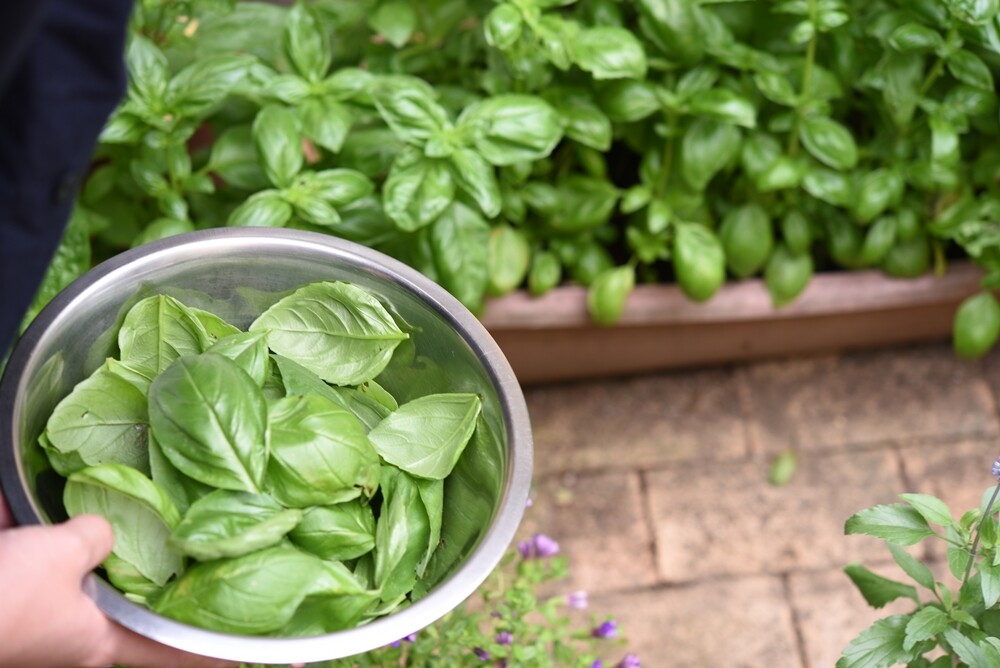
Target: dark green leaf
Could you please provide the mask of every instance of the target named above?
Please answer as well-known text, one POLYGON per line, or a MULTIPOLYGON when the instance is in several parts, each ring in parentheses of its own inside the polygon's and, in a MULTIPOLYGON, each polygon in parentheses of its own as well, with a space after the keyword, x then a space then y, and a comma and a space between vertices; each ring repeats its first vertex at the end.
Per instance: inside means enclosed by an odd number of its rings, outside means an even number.
POLYGON ((989 68, 980 57, 970 51, 963 49, 951 54, 947 61, 948 70, 956 79, 976 88, 988 91, 994 91, 994 82, 992 74, 989 68))
POLYGON ((888 603, 901 598, 908 598, 919 603, 919 599, 916 589, 911 585, 895 581, 881 576, 858 564, 851 564, 844 569, 864 597, 868 604, 875 608, 881 608, 888 603))
POLYGON ((944 41, 940 34, 935 30, 919 23, 912 22, 901 25, 892 32, 888 39, 890 45, 899 52, 931 52, 941 47, 944 41))
POLYGON ((934 578, 933 574, 928 567, 914 557, 900 546, 890 543, 888 545, 895 561, 905 573, 922 586, 930 590, 934 590, 934 578))
POLYGON ((881 168, 865 174, 859 181, 851 207, 858 220, 865 223, 872 221, 890 207, 895 207, 899 202, 905 187, 904 179, 897 170, 881 168))
POLYGON ((842 170, 852 169, 856 165, 858 158, 858 149, 853 137, 848 129, 830 117, 820 116, 809 116, 803 120, 800 129, 800 137, 807 150, 821 162, 835 169, 842 170))
POLYGON ((849 207, 854 202, 854 188, 846 175, 820 167, 813 167, 804 175, 802 184, 804 189, 814 197, 833 205, 843 207, 849 207))
POLYGON ((689 64, 699 60, 705 49, 704 30, 699 20, 701 11, 697 4, 683 0, 637 0, 636 4, 642 18, 640 25, 646 33, 663 51, 670 60, 683 64, 689 64))
POLYGON ((945 527, 955 525, 955 522, 951 515, 949 508, 944 502, 934 496, 923 494, 904 494, 899 496, 916 509, 927 522, 937 524, 945 527))
POLYGON ((565 132, 567 137, 598 151, 605 152, 610 149, 612 141, 612 123, 606 114, 589 98, 577 95, 563 95, 561 90, 551 102, 566 122, 565 132))
POLYGON ((920 97, 920 86, 922 85, 924 65, 922 56, 917 53, 891 53, 886 55, 883 61, 883 71, 884 77, 883 96, 887 109, 897 126, 906 127, 912 119, 920 97))
POLYGON ((758 88, 762 94, 772 101, 785 106, 795 106, 798 100, 798 96, 788 79, 783 73, 775 71, 765 70, 755 74, 754 80, 758 88))
POLYGON ((656 88, 652 83, 645 81, 624 80, 614 82, 601 90, 597 97, 598 102, 611 120, 617 122, 632 122, 644 119, 660 109, 661 103, 656 93, 656 88))
POLYGON ((980 582, 984 604, 987 608, 991 608, 1000 598, 1000 565, 995 565, 990 559, 982 559, 977 562, 976 568, 980 578, 980 582))
POLYGON ((950 620, 947 614, 937 607, 927 606, 914 613, 907 625, 903 648, 908 651, 912 650, 918 643, 932 639, 949 627, 950 620))
POLYGON ((705 117, 699 117, 694 120, 684 135, 682 142, 683 175, 690 185, 697 190, 704 190, 713 177, 731 162, 739 152, 741 141, 740 132, 733 125, 705 117))
POLYGON ((961 303, 955 314, 953 325, 953 346, 957 356, 964 359, 975 359, 983 356, 992 349, 1000 336, 1000 303, 992 293, 983 291, 968 297, 961 303))
POLYGON ((944 632, 944 637, 953 652, 955 657, 961 660, 969 668, 992 668, 990 664, 986 661, 985 656, 982 650, 974 641, 955 629, 946 629, 944 632))

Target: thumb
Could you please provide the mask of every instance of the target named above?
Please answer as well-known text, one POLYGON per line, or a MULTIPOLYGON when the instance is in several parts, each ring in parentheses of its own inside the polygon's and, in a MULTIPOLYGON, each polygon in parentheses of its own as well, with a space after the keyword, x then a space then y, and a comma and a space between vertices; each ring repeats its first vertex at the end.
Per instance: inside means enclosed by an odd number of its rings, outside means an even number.
POLYGON ((63 533, 66 539, 78 542, 83 547, 71 551, 79 561, 80 570, 84 572, 92 570, 103 562, 111 552, 114 542, 114 535, 111 527, 105 518, 97 515, 80 515, 52 528, 63 533))

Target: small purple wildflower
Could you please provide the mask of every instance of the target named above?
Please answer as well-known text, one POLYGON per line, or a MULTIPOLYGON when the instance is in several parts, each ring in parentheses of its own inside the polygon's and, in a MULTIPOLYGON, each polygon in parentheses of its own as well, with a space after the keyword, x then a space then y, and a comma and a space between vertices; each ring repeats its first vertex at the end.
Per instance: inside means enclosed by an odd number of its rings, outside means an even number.
POLYGON ((495 640, 498 644, 503 645, 511 645, 513 641, 513 636, 511 632, 507 631, 503 631, 496 636, 495 640))
POLYGON ((396 648, 400 647, 400 646, 403 641, 410 642, 410 643, 415 642, 417 636, 417 632, 415 632, 403 637, 402 639, 394 641, 390 644, 391 647, 396 648))
POLYGON ((591 632, 591 637, 608 639, 617 637, 618 633, 617 625, 614 620, 608 620, 595 627, 591 632))
POLYGON ((554 539, 544 534, 535 534, 533 538, 534 552, 537 557, 544 558, 555 556, 560 553, 560 546, 554 539))
POLYGON ((591 668, 604 668, 604 665, 601 659, 600 660, 599 658, 595 660, 591 666, 591 668))
POLYGON ((490 658, 490 654, 480 647, 476 647, 472 649, 474 653, 480 660, 485 661, 490 658))
POLYGON ((586 591, 578 590, 567 595, 567 603, 572 609, 582 610, 588 608, 588 596, 586 591))
POLYGON ((508 664, 508 659, 504 658, 497 662, 496 667, 499 668, 507 668, 508 664))
POLYGON ((992 475, 995 477, 1000 478, 1000 457, 998 457, 992 466, 992 475))
POLYGON ((519 552, 522 558, 526 559, 531 558, 533 549, 532 541, 525 540, 519 542, 518 547, 519 552))
POLYGON ((640 664, 639 657, 634 654, 627 654, 616 666, 615 668, 640 668, 640 664))

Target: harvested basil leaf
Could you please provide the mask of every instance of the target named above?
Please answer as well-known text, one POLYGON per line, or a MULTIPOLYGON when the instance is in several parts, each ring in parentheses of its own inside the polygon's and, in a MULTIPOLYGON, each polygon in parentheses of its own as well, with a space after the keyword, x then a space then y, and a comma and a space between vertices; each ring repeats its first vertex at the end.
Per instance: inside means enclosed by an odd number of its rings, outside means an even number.
POLYGON ((295 509, 286 509, 269 496, 220 489, 212 492, 192 503, 180 523, 175 528, 168 542, 176 551, 202 561, 228 557, 237 557, 278 543, 302 518, 302 511, 295 509))
POLYGON ((151 378, 163 371, 175 360, 183 355, 202 353, 209 341, 208 335, 196 316, 185 306, 175 299, 165 295, 157 295, 141 300, 129 310, 119 331, 118 340, 121 353, 120 361, 151 378))
POLYGON ((406 472, 387 465, 383 470, 381 479, 382 505, 376 528, 374 555, 375 585, 381 590, 381 601, 389 601, 409 592, 416 582, 420 565, 425 563, 429 543, 430 529, 427 513, 420 496, 418 485, 406 472))
POLYGON ((58 404, 47 422, 45 433, 49 447, 63 455, 70 455, 87 465, 98 465, 113 462, 127 464, 147 473, 149 469, 147 450, 148 417, 145 395, 129 381, 113 372, 105 365, 75 386, 71 393, 58 404))
POLYGON ((207 352, 216 353, 233 360, 241 368, 261 387, 265 384, 270 368, 270 360, 264 333, 241 332, 219 340, 209 348, 207 352))
POLYGON ((285 391, 288 396, 311 394, 317 394, 350 411, 359 419, 367 432, 389 414, 390 410, 377 400, 358 390, 350 388, 330 386, 314 373, 297 363, 280 355, 272 355, 273 360, 280 371, 285 391))
POLYGON ((211 492, 215 488, 190 478, 177 469, 165 456, 155 437, 150 432, 148 442, 148 448, 151 478, 171 499, 181 513, 185 513, 193 501, 211 492))
POLYGON ((112 585, 124 592, 145 599, 159 591, 162 587, 145 576, 133 565, 112 552, 102 564, 108 579, 112 585))
POLYGON ((98 514, 108 519, 114 533, 114 554, 132 565, 142 575, 158 585, 162 585, 182 568, 181 556, 166 546, 171 529, 180 521, 179 513, 168 496, 149 479, 133 468, 120 464, 106 464, 81 470, 69 476, 64 492, 63 500, 69 515, 98 514))
POLYGON ((323 380, 340 385, 355 385, 375 377, 388 363, 396 346, 409 336, 400 330, 391 316, 374 295, 356 286, 342 282, 322 282, 304 286, 271 307, 250 325, 250 332, 266 332, 267 343, 273 351, 315 371, 323 380))
POLYGON ((415 476, 432 479, 442 479, 449 475, 462 453, 474 430, 481 407, 481 401, 477 395, 454 393, 429 395, 415 399, 401 406, 387 417, 369 433, 369 438, 380 456, 388 462, 415 476))
POLYGON ((377 591, 363 591, 358 593, 330 595, 318 595, 307 597, 299 606, 289 623, 274 634, 283 637, 299 637, 320 635, 356 626, 365 618, 367 611, 379 600, 377 591))
POLYGON ((444 480, 413 479, 417 485, 419 496, 428 518, 428 544, 424 559, 418 565, 417 569, 418 575, 422 576, 430 559, 440 542, 444 507, 444 480))
POLYGON ((357 558, 371 551, 375 543, 375 519, 371 506, 359 499, 330 506, 318 506, 307 509, 301 520, 289 533, 289 537, 292 542, 303 549, 327 560, 347 560, 357 558))
POLYGON ((369 497, 373 495, 379 479, 379 459, 361 424, 353 414, 322 396, 312 394, 283 398, 268 406, 268 439, 271 451, 267 469, 267 489, 276 499, 286 506, 302 508, 315 505, 328 505, 350 500, 362 495, 369 497))
POLYGON ((267 452, 265 444, 266 404, 259 386, 234 362, 214 352, 183 357, 156 378, 150 387, 149 400, 151 428, 165 456, 182 472, 194 479, 214 487, 260 493, 267 461, 267 452))
POLYGON ((195 317, 202 326, 206 333, 210 345, 220 340, 236 334, 240 334, 241 330, 218 316, 214 314, 204 310, 192 307, 188 307, 188 311, 195 317))

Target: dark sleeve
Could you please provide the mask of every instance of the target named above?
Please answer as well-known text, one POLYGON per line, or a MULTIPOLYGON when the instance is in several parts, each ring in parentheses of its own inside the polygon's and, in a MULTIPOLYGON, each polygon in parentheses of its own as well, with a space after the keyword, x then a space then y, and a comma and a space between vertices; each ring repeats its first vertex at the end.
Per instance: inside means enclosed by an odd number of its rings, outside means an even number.
POLYGON ((126 82, 123 54, 126 28, 133 0, 4 0, 0 18, 22 23, 6 23, 0 31, 0 40, 10 36, 12 41, 0 53, 7 60, 0 64, 0 359, 14 338, 19 324, 31 302, 60 239, 82 179, 92 155, 101 129, 124 93, 126 82), (33 12, 29 6, 43 7, 33 12), (17 6, 29 7, 18 12, 17 6))

